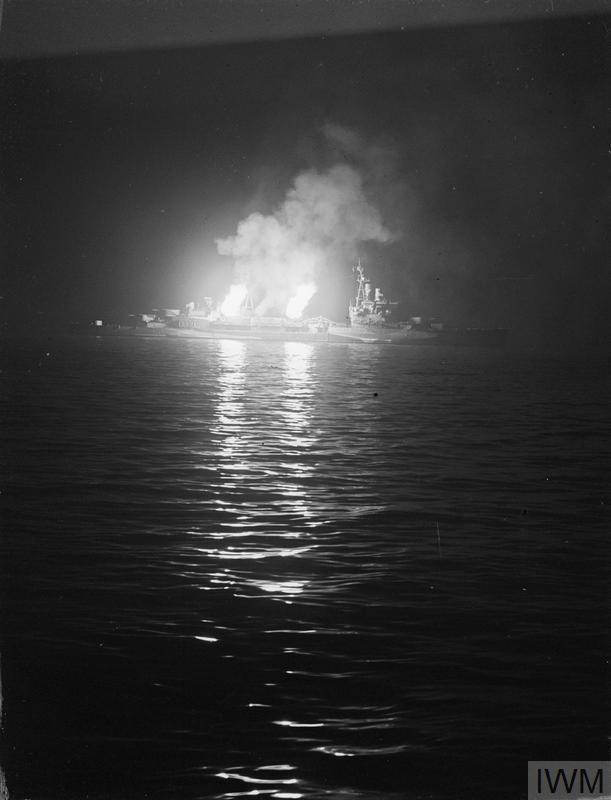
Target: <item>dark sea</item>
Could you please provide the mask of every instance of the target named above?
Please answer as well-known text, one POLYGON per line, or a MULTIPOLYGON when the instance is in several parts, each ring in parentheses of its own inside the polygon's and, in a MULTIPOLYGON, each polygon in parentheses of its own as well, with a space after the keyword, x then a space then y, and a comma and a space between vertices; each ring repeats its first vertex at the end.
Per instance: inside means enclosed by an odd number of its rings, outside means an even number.
POLYGON ((239 798, 374 800, 476 800, 526 797, 527 760, 608 759, 608 701, 609 361, 574 361, 465 349, 104 337, 12 342, 3 365, 2 607, 3 765, 10 800, 108 800, 239 798))

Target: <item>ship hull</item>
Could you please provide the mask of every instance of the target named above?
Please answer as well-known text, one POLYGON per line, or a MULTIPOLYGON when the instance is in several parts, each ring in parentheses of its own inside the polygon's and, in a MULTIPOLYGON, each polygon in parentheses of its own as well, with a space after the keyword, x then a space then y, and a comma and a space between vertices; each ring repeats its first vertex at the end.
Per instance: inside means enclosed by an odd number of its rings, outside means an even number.
POLYGON ((325 342, 329 340, 326 332, 314 332, 305 330, 275 329, 248 327, 211 326, 204 328, 167 328, 166 333, 169 337, 193 339, 221 340, 232 339, 237 340, 307 342, 325 342))
POLYGON ((105 326, 101 327, 93 326, 72 326, 72 333, 97 337, 176 338, 218 340, 228 339, 257 341, 353 343, 362 344, 501 348, 505 346, 508 331, 500 329, 447 329, 439 331, 428 331, 408 329, 376 328, 372 326, 352 326, 332 325, 325 331, 298 330, 214 325, 204 328, 150 327, 105 326))
POLYGON ((369 326, 350 326, 330 325, 329 330, 329 341, 333 342, 344 341, 377 344, 389 344, 431 346, 503 348, 506 343, 508 331, 504 329, 464 329, 454 328, 435 330, 427 330, 411 328, 392 328, 369 326))
POLYGON ((341 325, 332 323, 326 328, 310 328, 306 326, 264 325, 215 322, 181 327, 158 325, 132 327, 115 325, 93 326, 71 326, 72 332, 99 337, 127 336, 141 338, 158 338, 162 337, 216 340, 230 339, 239 340, 292 342, 353 343, 363 344, 501 348, 505 345, 508 331, 503 329, 447 328, 435 330, 403 326, 341 325))
POLYGON ((408 328, 358 325, 330 325, 328 331, 329 341, 334 342, 349 341, 370 344, 413 344, 432 343, 436 338, 436 333, 429 331, 419 331, 408 328))

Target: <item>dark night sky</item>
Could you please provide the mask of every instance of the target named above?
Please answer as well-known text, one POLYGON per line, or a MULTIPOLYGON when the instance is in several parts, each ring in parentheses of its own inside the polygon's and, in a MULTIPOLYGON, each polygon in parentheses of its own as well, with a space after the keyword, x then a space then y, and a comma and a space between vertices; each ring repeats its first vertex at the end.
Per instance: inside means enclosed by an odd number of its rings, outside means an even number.
MULTIPOLYGON (((371 270, 396 297, 408 296, 411 313, 434 314, 454 323, 510 326, 516 345, 602 347, 610 338, 608 244, 609 195, 608 86, 605 59, 611 22, 601 15, 255 43, 5 61, 1 66, 3 181, 2 249, 5 316, 27 322, 37 311, 81 319, 160 306, 177 306, 206 293, 218 294, 231 280, 231 263, 217 254, 214 239, 234 232, 238 221, 251 210, 272 211, 300 169, 332 164, 319 132, 325 121, 353 128, 371 142, 384 141, 397 154, 386 184, 377 182, 375 199, 390 226, 403 235, 393 244, 363 250, 371 270)), ((350 280, 349 263, 327 278, 316 310, 339 319, 345 314, 343 292, 350 280)))

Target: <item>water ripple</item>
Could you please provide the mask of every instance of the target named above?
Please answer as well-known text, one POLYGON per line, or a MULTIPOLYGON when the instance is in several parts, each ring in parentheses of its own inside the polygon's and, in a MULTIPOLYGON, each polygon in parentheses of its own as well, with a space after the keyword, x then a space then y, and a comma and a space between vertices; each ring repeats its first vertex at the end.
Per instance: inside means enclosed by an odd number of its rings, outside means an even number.
MULTIPOLYGON (((3 444, 6 453, 3 556, 12 562, 5 589, 6 656, 13 691, 6 717, 14 767, 6 779, 17 796, 103 797, 110 762, 122 796, 238 797, 264 794, 277 798, 450 798, 466 779, 510 754, 520 761, 580 740, 597 757, 603 653, 605 577, 600 565, 608 524, 606 385, 599 372, 474 353, 437 355, 414 348, 388 349, 255 342, 115 341, 60 344, 42 373, 11 373, 3 444), (23 763, 27 753, 35 756, 52 787, 37 784, 23 763)), ((473 777, 469 798, 489 796, 473 777)))

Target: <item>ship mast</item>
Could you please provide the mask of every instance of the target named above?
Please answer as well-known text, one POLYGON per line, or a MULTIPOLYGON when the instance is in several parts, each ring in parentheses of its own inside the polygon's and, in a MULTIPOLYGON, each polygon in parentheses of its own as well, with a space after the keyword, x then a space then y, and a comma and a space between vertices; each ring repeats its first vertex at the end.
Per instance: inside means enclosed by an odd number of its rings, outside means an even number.
POLYGON ((356 306, 360 305, 366 298, 365 287, 366 280, 362 266, 360 258, 359 257, 357 264, 353 267, 353 271, 357 273, 357 287, 356 306))

